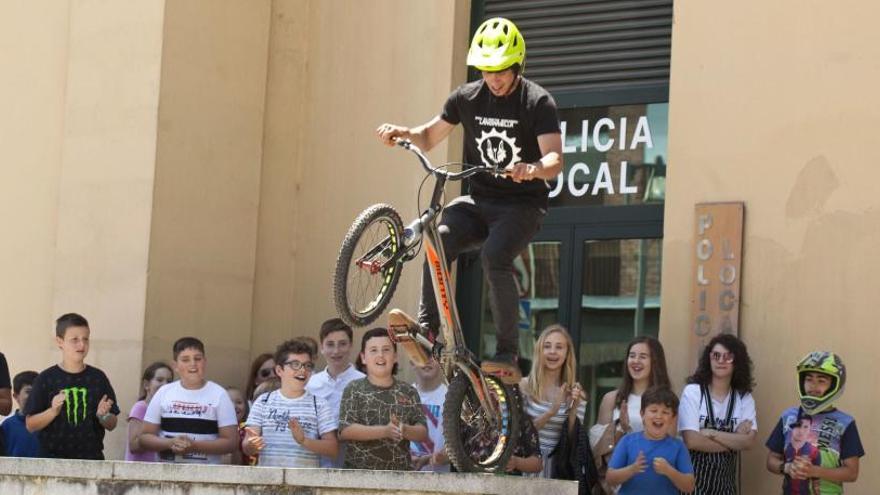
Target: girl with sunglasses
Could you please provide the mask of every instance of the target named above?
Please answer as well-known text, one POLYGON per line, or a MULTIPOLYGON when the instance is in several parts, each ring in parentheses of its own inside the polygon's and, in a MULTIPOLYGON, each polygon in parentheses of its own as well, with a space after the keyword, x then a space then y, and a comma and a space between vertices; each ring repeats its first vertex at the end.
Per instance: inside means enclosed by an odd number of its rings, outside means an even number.
POLYGON ((264 353, 257 356, 252 363, 245 392, 247 400, 251 402, 256 398, 254 394, 256 387, 265 382, 276 377, 274 370, 276 364, 272 354, 264 353))
POLYGON ((682 393, 679 411, 679 429, 690 452, 696 479, 695 495, 732 495, 738 493, 736 474, 739 451, 750 449, 755 441, 757 430, 755 402, 751 394, 754 384, 752 374, 752 363, 745 344, 734 335, 722 334, 713 338, 703 350, 696 369, 682 393))
POLYGON ((258 397, 254 402, 246 423, 245 436, 241 444, 243 453, 249 456, 259 455, 257 465, 280 467, 319 467, 319 456, 335 457, 338 451, 336 414, 324 400, 316 397, 306 390, 306 385, 314 369, 315 350, 311 342, 304 338, 296 338, 280 344, 274 357, 276 364, 274 372, 280 377, 281 388, 258 397))

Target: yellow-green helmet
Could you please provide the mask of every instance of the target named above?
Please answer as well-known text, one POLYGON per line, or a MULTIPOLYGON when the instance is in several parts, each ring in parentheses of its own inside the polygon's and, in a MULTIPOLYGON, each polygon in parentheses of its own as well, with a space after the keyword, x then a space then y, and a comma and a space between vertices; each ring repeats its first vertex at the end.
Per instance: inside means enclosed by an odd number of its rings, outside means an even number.
POLYGON ((486 20, 480 25, 473 38, 467 57, 467 65, 472 66, 481 71, 495 72, 504 70, 516 64, 524 67, 525 53, 525 42, 516 25, 508 19, 497 17, 486 20))
POLYGON ((832 352, 824 351, 815 351, 805 356, 797 365, 798 379, 798 389, 803 410, 812 415, 820 413, 833 407, 833 402, 842 395, 846 381, 846 368, 841 358, 832 352), (807 394, 804 385, 804 380, 807 373, 821 373, 831 378, 831 385, 822 397, 815 397, 807 394))

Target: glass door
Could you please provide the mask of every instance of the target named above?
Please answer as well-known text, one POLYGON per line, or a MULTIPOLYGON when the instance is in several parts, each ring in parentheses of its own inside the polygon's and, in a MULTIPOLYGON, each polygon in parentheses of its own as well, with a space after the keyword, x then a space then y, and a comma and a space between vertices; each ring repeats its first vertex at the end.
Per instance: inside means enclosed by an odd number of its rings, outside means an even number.
POLYGON ((645 334, 657 336, 659 328, 660 296, 660 276, 662 253, 662 238, 615 239, 589 239, 589 232, 579 231, 576 235, 577 258, 581 265, 572 291, 579 296, 575 302, 577 310, 572 319, 572 333, 576 335, 579 380, 588 392, 590 418, 594 421, 602 396, 619 385, 624 372, 624 358, 628 342, 634 337, 645 334))

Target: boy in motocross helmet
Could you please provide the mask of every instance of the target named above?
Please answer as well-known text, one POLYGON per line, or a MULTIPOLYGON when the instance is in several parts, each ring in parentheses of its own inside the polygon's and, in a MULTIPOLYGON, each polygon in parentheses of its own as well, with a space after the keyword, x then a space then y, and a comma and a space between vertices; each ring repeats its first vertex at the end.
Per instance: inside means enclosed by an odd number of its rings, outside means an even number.
MULTIPOLYGON (((548 206, 549 186, 547 181, 555 179, 562 169, 562 141, 556 104, 552 97, 544 88, 522 76, 525 60, 525 41, 516 25, 508 19, 492 18, 482 23, 474 35, 467 57, 467 64, 481 71, 481 79, 461 85, 450 94, 440 114, 422 125, 413 128, 386 123, 376 129, 377 136, 385 145, 393 146, 396 139, 407 139, 426 152, 448 137, 457 124, 461 124, 464 130, 465 163, 488 165, 506 173, 502 176, 478 174, 469 179, 469 195, 456 198, 444 210, 439 228, 445 252, 450 264, 461 253, 479 246, 483 268, 487 275, 490 306, 497 332, 497 345, 494 358, 483 362, 484 372, 495 374, 508 384, 518 383, 521 377, 517 363, 519 304, 513 263, 538 231, 548 206)), ((418 324, 432 337, 439 333, 439 317, 427 264, 424 269, 418 324)), ((400 312, 391 314, 390 325, 416 325, 400 312)))
POLYGON ((829 351, 815 351, 804 357, 797 365, 800 405, 785 410, 766 443, 769 450, 766 465, 770 472, 784 476, 783 495, 834 495, 843 493, 843 483, 857 481, 859 470, 859 458, 865 455, 854 418, 835 407, 835 401, 842 395, 846 379, 846 369, 840 357, 829 351), (803 441, 812 444, 818 451, 818 462, 804 451, 803 441), (810 432, 801 431, 808 423, 810 432))

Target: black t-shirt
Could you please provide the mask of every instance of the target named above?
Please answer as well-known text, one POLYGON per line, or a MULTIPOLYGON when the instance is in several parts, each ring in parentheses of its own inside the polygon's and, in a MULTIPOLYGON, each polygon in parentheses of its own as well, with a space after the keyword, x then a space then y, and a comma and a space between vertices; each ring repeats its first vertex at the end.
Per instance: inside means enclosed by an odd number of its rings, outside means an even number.
MULTIPOLYGON (((10 379, 7 362, 4 355, 0 352, 0 389, 11 388, 10 379)), ((0 456, 5 456, 5 445, 4 438, 2 430, 0 430, 0 456)))
MULTIPOLYGON (((453 125, 461 123, 465 133, 465 163, 482 164, 501 168, 520 162, 534 163, 542 157, 537 138, 541 134, 560 133, 559 120, 555 102, 549 92, 533 82, 522 77, 514 92, 504 97, 495 97, 482 79, 462 85, 451 94, 445 104, 440 118, 453 125)), ((474 197, 523 200, 545 209, 548 204, 549 184, 542 180, 525 181, 518 184, 507 178, 497 178, 488 174, 477 174, 470 179, 470 192, 474 197)))
POLYGON ((103 459, 103 440, 106 429, 100 424, 96 414, 98 403, 104 395, 114 401, 110 412, 116 415, 120 413, 114 390, 103 371, 87 365, 81 373, 68 373, 56 365, 41 372, 35 380, 24 411, 25 415, 39 414, 51 406, 52 398, 62 390, 66 391, 67 398, 61 409, 60 414, 45 428, 38 433, 41 452, 41 457, 80 459, 103 459))
POLYGON ((11 388, 11 384, 8 366, 7 362, 4 355, 0 352, 0 389, 7 388, 11 388))

